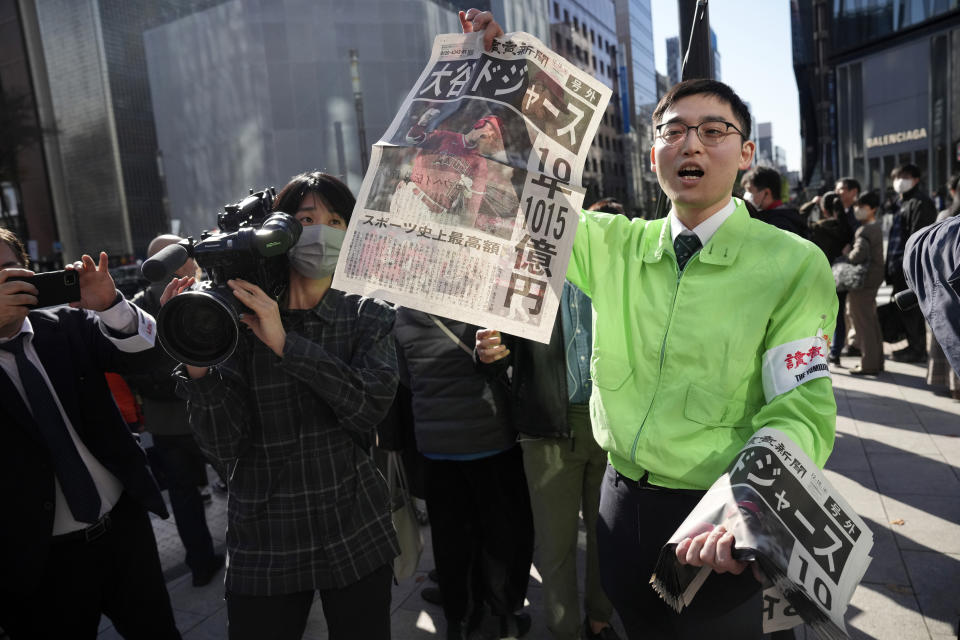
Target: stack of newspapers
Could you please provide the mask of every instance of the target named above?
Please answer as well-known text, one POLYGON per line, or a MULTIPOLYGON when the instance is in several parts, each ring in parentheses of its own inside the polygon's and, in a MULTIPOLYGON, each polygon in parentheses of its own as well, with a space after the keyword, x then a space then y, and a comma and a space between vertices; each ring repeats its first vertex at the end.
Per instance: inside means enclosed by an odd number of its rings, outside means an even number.
POLYGON ((762 614, 765 633, 788 629, 806 621, 824 640, 848 638, 843 621, 845 610, 871 559, 873 534, 798 445, 778 430, 764 427, 747 442, 725 474, 720 477, 663 548, 650 584, 678 613, 688 606, 712 570, 708 567, 681 565, 675 557, 677 543, 721 525, 735 534, 734 558, 755 563, 765 581, 762 614))

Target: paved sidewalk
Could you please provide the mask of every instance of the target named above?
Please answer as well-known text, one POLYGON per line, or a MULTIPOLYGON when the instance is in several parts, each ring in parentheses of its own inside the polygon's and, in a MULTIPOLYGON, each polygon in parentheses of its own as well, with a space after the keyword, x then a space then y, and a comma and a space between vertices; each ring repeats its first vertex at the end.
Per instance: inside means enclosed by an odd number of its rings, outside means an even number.
MULTIPOLYGON (((839 411, 835 449, 827 465, 829 479, 871 527, 875 537, 874 559, 847 612, 847 626, 852 638, 951 640, 958 638, 960 615, 960 404, 932 392, 924 383, 924 367, 886 361, 887 372, 876 378, 857 378, 846 373, 858 360, 844 357, 842 367, 832 367, 839 411)), ((185 640, 210 640, 226 638, 226 616, 221 575, 205 588, 193 588, 182 562, 182 550, 172 521, 153 521, 174 609, 185 640)), ((418 575, 393 588, 393 637, 398 640, 434 638, 444 629, 441 609, 422 600, 418 592, 429 583, 425 574, 433 565, 428 528, 424 529, 426 544, 418 575)), ((550 636, 543 624, 539 576, 533 570, 529 597, 534 626, 527 638, 548 640, 550 636)), ((225 499, 215 494, 207 515, 216 541, 222 545, 225 522, 225 499)), ((320 606, 315 606, 304 638, 318 640, 327 638, 320 606)), ((100 636, 103 640, 120 637, 105 619, 100 636)), ((798 639, 816 639, 813 631, 800 628, 796 634, 798 639)), ((581 573, 585 539, 581 531, 581 573)))

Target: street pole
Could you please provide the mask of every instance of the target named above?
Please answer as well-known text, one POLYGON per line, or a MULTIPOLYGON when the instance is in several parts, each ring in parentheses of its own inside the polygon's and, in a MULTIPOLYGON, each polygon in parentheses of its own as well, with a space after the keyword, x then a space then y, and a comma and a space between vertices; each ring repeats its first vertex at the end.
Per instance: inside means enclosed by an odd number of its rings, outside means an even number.
POLYGON ((700 78, 713 78, 713 58, 710 38, 709 15, 707 5, 707 0, 678 0, 679 25, 683 59, 681 80, 700 78))
POLYGON ((366 171, 368 161, 367 150, 363 112, 363 100, 362 96, 359 72, 358 53, 356 49, 349 50, 352 83, 357 119, 357 129, 360 149, 361 167, 361 174, 366 171))

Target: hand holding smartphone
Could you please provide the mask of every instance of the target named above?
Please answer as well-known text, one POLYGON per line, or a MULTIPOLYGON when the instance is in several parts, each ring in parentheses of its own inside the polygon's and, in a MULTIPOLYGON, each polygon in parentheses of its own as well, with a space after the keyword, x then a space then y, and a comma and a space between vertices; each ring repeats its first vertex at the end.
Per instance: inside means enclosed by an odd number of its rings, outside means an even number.
POLYGON ((31 276, 14 276, 7 279, 7 281, 21 280, 33 284, 37 291, 37 303, 25 305, 31 308, 41 308, 55 306, 79 301, 81 297, 80 285, 77 270, 62 270, 38 274, 31 276))

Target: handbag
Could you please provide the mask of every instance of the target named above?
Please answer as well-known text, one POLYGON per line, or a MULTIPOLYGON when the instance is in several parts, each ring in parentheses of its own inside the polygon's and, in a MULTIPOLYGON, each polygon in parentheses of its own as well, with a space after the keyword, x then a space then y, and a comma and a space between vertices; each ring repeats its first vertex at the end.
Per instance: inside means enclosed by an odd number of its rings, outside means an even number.
POLYGON ((832 269, 837 291, 842 292, 859 289, 863 288, 865 279, 869 266, 869 261, 859 264, 853 264, 849 262, 844 258, 840 258, 832 264, 832 269))
POLYGON ((411 497, 405 471, 398 451, 387 451, 387 480, 390 496, 392 517, 400 548, 400 553, 394 560, 394 575, 397 580, 411 577, 417 570, 424 543, 421 531, 411 497))
POLYGON ((895 343, 906 339, 906 334, 900 310, 893 301, 877 306, 877 313, 881 329, 881 334, 884 342, 891 343, 895 343))

